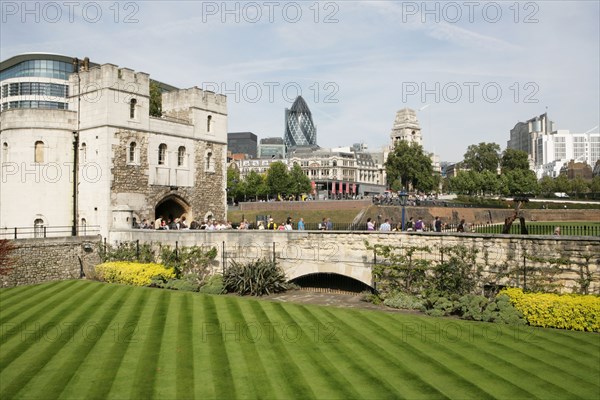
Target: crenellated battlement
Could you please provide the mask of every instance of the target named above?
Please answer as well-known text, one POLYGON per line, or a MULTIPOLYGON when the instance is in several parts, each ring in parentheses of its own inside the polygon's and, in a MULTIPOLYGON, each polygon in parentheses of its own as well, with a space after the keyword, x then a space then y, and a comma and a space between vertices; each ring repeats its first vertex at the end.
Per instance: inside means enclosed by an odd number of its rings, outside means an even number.
POLYGON ((220 114, 227 114, 227 99, 225 95, 203 90, 197 87, 191 87, 193 88, 183 89, 162 94, 162 108, 166 115, 172 112, 179 112, 195 108, 220 114))
POLYGON ((149 97, 149 82, 150 84, 149 74, 142 72, 137 72, 128 68, 120 68, 114 64, 103 64, 97 67, 93 67, 88 70, 80 70, 79 74, 71 74, 69 80, 70 85, 72 89, 71 93, 76 96, 79 93, 78 88, 80 85, 82 94, 104 89, 109 89, 127 93, 138 96, 149 97))

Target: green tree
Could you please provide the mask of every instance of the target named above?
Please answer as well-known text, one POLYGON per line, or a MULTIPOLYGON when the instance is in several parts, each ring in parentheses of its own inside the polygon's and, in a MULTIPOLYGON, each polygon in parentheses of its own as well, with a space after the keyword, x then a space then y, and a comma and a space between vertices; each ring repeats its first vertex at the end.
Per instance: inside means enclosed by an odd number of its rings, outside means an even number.
POLYGON ((529 168, 528 154, 525 151, 507 148, 503 153, 500 164, 502 173, 505 173, 509 171, 519 169, 524 170, 528 170, 529 168))
POLYGON ((158 83, 151 80, 149 89, 150 99, 149 110, 150 116, 158 117, 162 117, 162 91, 158 83))
POLYGON ((395 146, 393 150, 389 155, 385 164, 388 184, 391 188, 398 190, 403 188, 421 191, 428 192, 434 189, 435 181, 433 175, 433 169, 431 160, 429 156, 423 152, 422 146, 415 143, 409 143, 405 141, 400 141, 395 146))
POLYGON ((593 178, 590 184, 590 191, 593 193, 600 193, 600 176, 597 176, 593 178))
POLYGON ((484 195, 491 195, 499 193, 500 185, 500 181, 496 172, 486 170, 481 172, 479 182, 481 186, 480 190, 482 191, 484 195))
POLYGON ((308 177, 296 162, 293 167, 289 174, 290 189, 289 193, 293 194, 296 198, 303 193, 309 193, 312 189, 310 180, 308 177))
POLYGON ((555 180, 549 176, 545 176, 539 180, 538 184, 539 186, 539 190, 542 195, 546 197, 550 196, 551 193, 555 192, 555 180))
POLYGON ((238 169, 234 165, 230 165, 227 170, 227 193, 228 199, 235 199, 239 198, 240 191, 240 187, 243 183, 240 178, 240 174, 238 169))
POLYGON ((586 181, 586 180, 579 176, 577 177, 571 181, 571 192, 575 194, 576 196, 580 194, 587 193, 589 190, 590 186, 590 182, 586 181))
POLYGON ((535 194, 539 192, 538 182, 534 172, 530 170, 513 170, 501 175, 501 178, 506 182, 503 186, 504 195, 512 195, 535 194))
POLYGON ((278 161, 271 164, 267 172, 266 182, 268 194, 275 196, 280 195, 284 196, 290 191, 289 176, 288 172, 287 167, 283 162, 278 161))
POLYGON ((556 178, 554 180, 554 188, 555 192, 565 193, 569 193, 571 188, 570 182, 565 174, 561 174, 556 178))
POLYGON ((475 195, 482 190, 482 177, 480 173, 473 171, 459 171, 457 175, 451 178, 450 183, 453 192, 460 194, 475 195))
POLYGON ((246 177, 243 183, 244 194, 257 200, 260 198, 265 197, 267 193, 267 190, 265 180, 265 176, 257 173, 256 171, 251 171, 246 177))
POLYGON ((483 142, 477 145, 470 145, 464 155, 464 164, 470 169, 477 172, 482 172, 486 170, 496 172, 500 161, 500 146, 495 143, 485 143, 483 142))

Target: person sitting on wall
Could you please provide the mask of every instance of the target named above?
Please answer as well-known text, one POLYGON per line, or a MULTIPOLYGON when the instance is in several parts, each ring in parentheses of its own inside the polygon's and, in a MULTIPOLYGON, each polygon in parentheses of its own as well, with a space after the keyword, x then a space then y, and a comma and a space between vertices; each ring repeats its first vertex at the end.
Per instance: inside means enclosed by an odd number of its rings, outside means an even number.
POLYGON ((561 235, 561 231, 560 227, 556 227, 554 231, 554 235, 556 235, 560 236, 561 235))

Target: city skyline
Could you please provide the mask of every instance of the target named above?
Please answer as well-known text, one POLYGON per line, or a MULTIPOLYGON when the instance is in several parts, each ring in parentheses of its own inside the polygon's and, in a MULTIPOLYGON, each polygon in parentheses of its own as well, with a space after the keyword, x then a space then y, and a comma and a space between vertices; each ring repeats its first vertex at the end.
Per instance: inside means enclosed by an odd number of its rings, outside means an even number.
POLYGON ((396 112, 404 107, 414 109, 421 125, 424 149, 439 154, 442 160, 459 161, 470 143, 495 142, 505 148, 509 133, 516 123, 547 112, 558 128, 581 134, 599 125, 599 97, 598 2, 540 2, 502 3, 384 2, 180 2, 175 5, 166 2, 78 3, 70 8, 61 3, 31 3, 27 10, 18 2, 2 2, 1 60, 26 52, 44 52, 73 55, 100 63, 112 62, 124 67, 151 73, 151 78, 182 88, 196 86, 228 95, 229 132, 250 131, 262 137, 282 136, 281 110, 289 108, 298 95, 304 96, 319 132, 319 145, 328 148, 364 141, 373 151, 387 144, 396 112))

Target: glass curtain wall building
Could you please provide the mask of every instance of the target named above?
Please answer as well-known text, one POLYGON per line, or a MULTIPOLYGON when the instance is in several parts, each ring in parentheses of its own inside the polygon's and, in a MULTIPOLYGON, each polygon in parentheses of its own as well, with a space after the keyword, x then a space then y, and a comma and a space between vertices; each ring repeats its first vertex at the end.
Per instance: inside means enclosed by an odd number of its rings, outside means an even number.
POLYGON ((0 64, 0 85, 1 111, 17 108, 67 109, 68 109, 68 82, 69 76, 73 71, 73 61, 72 57, 53 54, 37 53, 23 54, 7 59, 0 64))
POLYGON ((284 142, 288 150, 289 149, 295 147, 312 146, 316 146, 316 129, 313 122, 311 112, 303 98, 298 96, 290 109, 285 109, 285 125, 284 142))

